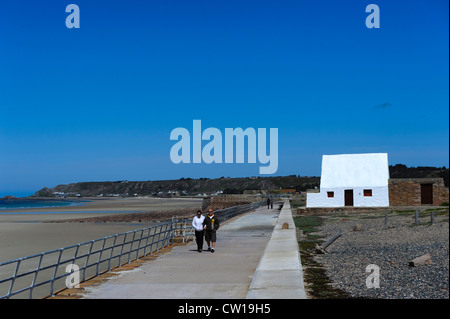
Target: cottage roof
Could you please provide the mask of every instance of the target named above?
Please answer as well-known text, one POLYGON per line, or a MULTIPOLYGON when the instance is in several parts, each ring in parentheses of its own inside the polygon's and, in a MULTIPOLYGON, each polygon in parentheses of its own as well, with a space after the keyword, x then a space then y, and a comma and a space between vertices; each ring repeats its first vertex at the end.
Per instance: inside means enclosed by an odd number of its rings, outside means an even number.
POLYGON ((322 161, 321 184, 321 188, 327 188, 380 187, 387 187, 389 178, 388 157, 387 153, 367 153, 365 154, 351 154, 329 155, 323 155, 322 161))

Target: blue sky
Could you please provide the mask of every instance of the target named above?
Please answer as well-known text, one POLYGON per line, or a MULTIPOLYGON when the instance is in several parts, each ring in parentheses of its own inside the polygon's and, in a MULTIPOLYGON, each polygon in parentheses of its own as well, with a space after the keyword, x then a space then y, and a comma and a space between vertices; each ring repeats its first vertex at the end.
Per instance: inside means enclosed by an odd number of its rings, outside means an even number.
POLYGON ((21 1, 5 0, 0 2, 0 195, 34 192, 43 187, 82 181, 174 179, 184 177, 257 176, 260 164, 173 164, 168 155, 174 142, 169 139, 171 130, 182 126, 192 131, 192 120, 201 119, 203 128, 279 128, 278 175, 320 175, 321 155, 326 154, 388 152, 390 165, 400 163, 410 166, 449 166, 449 87, 448 1, 357 1, 299 0, 295 1, 237 0, 217 1, 177 0, 120 1, 50 0, 21 1), (380 29, 367 29, 365 7, 372 2, 380 7, 380 29), (66 5, 76 3, 80 9, 80 29, 66 29, 66 5))

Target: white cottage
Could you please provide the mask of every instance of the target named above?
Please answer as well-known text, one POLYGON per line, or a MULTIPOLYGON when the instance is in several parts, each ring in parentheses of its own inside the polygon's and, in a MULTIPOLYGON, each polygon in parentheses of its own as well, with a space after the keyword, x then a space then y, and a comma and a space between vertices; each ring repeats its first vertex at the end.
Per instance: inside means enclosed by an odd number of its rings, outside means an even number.
POLYGON ((308 193, 307 198, 306 207, 342 207, 346 206, 365 207, 385 207, 389 206, 389 199, 388 182, 389 178, 388 157, 387 153, 371 153, 369 154, 353 154, 331 155, 323 155, 320 188, 320 193, 308 193))

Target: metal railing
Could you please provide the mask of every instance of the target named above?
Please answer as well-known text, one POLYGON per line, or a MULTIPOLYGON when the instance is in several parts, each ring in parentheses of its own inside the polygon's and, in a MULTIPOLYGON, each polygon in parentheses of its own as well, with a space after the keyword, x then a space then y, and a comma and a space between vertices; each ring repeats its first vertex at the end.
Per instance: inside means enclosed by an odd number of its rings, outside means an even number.
MULTIPOLYGON (((113 235, 90 241, 5 262, 0 263, 0 299, 19 298, 41 298, 54 295, 55 292, 68 286, 67 281, 75 268, 80 283, 125 264, 143 257, 172 244, 175 237, 182 238, 183 242, 192 239, 194 235, 191 217, 181 219, 175 219, 150 227, 113 235)), ((215 211, 215 215, 223 222, 236 216, 254 210, 264 202, 255 202, 250 204, 232 207, 215 211)))

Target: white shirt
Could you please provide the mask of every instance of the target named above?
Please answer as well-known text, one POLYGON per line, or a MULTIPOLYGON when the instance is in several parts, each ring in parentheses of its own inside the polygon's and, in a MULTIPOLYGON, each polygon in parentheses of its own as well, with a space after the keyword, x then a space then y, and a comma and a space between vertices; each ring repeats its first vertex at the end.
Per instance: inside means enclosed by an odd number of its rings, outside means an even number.
POLYGON ((193 219, 192 224, 192 225, 196 231, 202 231, 203 229, 203 222, 205 218, 202 214, 199 219, 196 215, 193 219))

